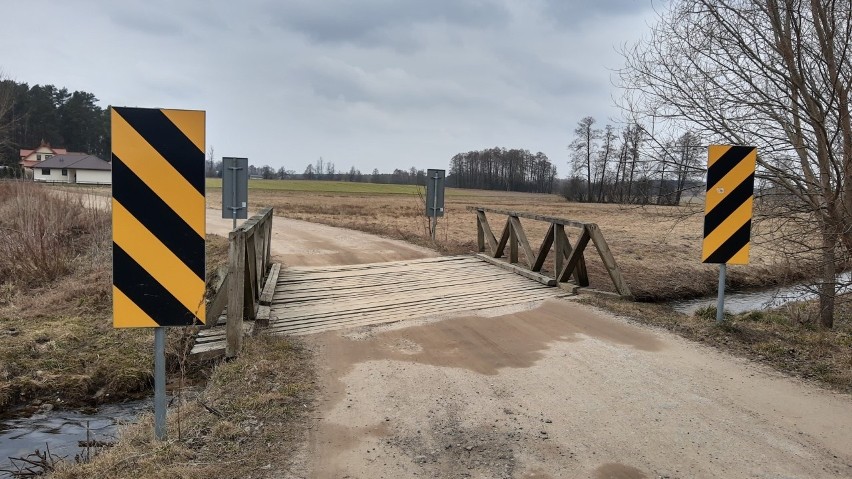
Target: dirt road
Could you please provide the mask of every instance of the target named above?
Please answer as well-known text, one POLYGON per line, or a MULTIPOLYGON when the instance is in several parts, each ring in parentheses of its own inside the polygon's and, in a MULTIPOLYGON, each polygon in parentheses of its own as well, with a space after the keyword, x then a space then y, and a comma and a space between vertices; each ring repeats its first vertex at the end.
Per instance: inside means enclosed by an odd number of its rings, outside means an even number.
POLYGON ((666 332, 650 330, 567 301, 553 300, 535 309, 492 317, 465 317, 405 327, 405 323, 358 332, 326 333, 308 338, 318 358, 325 393, 308 441, 301 455, 302 465, 285 477, 350 478, 468 477, 473 478, 795 478, 852 477, 852 402, 848 396, 831 393, 786 377, 764 367, 682 339, 666 332))
MULTIPOLYGON (((315 352, 322 391, 309 436, 288 470, 279 477, 298 478, 550 478, 852 478, 852 399, 785 377, 770 369, 685 340, 667 332, 652 330, 569 301, 553 300, 528 311, 523 308, 431 321, 403 321, 395 325, 306 336, 307 343, 315 352)), ((435 254, 404 243, 310 223, 276 218, 273 251, 283 262, 294 265, 348 264, 423 257, 435 254)), ((216 218, 218 211, 208 210, 208 232, 223 234, 230 230, 230 221, 216 218)))
MULTIPOLYGON (((357 264, 422 258, 438 256, 436 252, 400 241, 383 238, 358 231, 338 228, 276 216, 273 220, 272 253, 275 260, 290 266, 315 266, 357 264)), ((207 208, 207 233, 225 236, 232 228, 232 219, 221 219, 221 210, 207 208)))

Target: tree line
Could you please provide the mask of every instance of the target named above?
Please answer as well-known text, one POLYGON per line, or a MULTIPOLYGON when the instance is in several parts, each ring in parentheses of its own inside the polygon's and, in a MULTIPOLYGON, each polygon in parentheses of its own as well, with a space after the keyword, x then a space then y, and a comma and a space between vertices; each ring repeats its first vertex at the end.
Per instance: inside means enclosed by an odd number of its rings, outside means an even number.
POLYGON ((596 120, 590 116, 580 120, 574 130, 574 138, 569 147, 571 154, 571 174, 564 183, 563 194, 569 201, 636 204, 679 205, 684 196, 695 194, 700 189, 703 177, 706 149, 697 135, 690 131, 672 135, 652 135, 644 125, 634 121, 619 129, 609 124, 602 128, 595 128, 596 120))
POLYGON ((15 168, 20 159, 19 150, 37 148, 42 142, 71 151, 88 153, 108 160, 110 149, 110 137, 108 111, 98 106, 95 94, 83 91, 72 91, 52 85, 30 85, 0 78, 0 165, 15 168))
MULTIPOLYGON (((382 173, 376 168, 370 173, 365 174, 353 166, 348 170, 338 170, 333 162, 324 161, 321 157, 316 163, 309 163, 302 173, 283 167, 275 168, 268 165, 258 166, 250 164, 248 168, 248 173, 251 178, 268 179, 321 180, 330 181, 357 182, 365 183, 425 185, 426 171, 415 167, 405 170, 397 168, 391 173, 382 173)), ((222 177, 222 160, 215 160, 212 146, 207 156, 206 177, 222 177)))
POLYGON ((544 193, 552 193, 557 170, 544 153, 539 152, 534 154, 527 150, 495 147, 488 149, 457 154, 451 158, 450 170, 447 180, 447 186, 467 188, 544 193))

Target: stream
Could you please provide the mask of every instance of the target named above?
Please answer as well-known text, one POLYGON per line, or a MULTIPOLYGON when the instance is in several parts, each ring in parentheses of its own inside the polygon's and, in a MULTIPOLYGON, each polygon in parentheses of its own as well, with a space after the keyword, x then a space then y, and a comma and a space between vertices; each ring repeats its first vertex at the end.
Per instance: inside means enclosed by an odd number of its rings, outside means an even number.
MULTIPOLYGON (((18 470, 9 459, 25 457, 37 449, 43 452, 48 444, 51 455, 58 455, 68 461, 74 461, 74 455, 81 453, 82 449, 77 442, 87 440, 87 427, 89 432, 89 439, 107 442, 115 442, 118 426, 134 421, 139 414, 151 409, 152 403, 149 399, 120 404, 104 405, 91 415, 75 411, 41 411, 29 417, 4 420, 0 420, 0 470, 18 470)), ((0 472, 0 477, 6 477, 6 473, 0 472)))
MULTIPOLYGON (((811 289, 808 283, 800 283, 791 286, 755 291, 738 292, 734 291, 726 291, 724 307, 727 312, 737 314, 749 311, 776 308, 792 302, 810 300, 818 297, 811 289)), ((675 310, 688 315, 692 315, 699 309, 706 306, 716 306, 716 296, 688 300, 674 301, 669 303, 675 310)), ((852 286, 850 282, 852 278, 852 272, 846 272, 837 276, 836 280, 839 286, 836 290, 837 294, 842 294, 852 292, 852 286)))

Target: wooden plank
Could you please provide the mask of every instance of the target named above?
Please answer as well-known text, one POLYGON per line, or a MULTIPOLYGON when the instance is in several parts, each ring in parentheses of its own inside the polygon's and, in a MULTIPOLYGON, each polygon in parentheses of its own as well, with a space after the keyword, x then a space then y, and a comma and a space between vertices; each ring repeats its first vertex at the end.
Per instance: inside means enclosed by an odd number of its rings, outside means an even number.
POLYGON ((576 268, 590 239, 588 231, 584 229, 575 247, 567 259, 567 262, 557 277, 558 282, 566 282, 576 268))
POLYGON ((508 218, 507 219, 502 232, 501 237, 491 257, 497 258, 502 257, 504 253, 505 247, 509 239, 511 231, 511 224, 508 218))
POLYGON ((555 267, 555 274, 561 273, 564 258, 569 255, 565 251, 567 240, 567 236, 564 230, 564 225, 558 224, 551 224, 554 228, 554 241, 555 255, 554 259, 555 267))
POLYGON ((596 248, 619 295, 624 298, 632 298, 632 294, 627 283, 624 279, 621 272, 609 247, 600 230, 596 224, 588 224, 587 229, 592 241, 596 248))
POLYGON ((493 254, 497 249, 497 241, 491 229, 486 217, 484 213, 477 212, 477 216, 478 224, 482 229, 485 239, 487 240, 492 253, 493 254))
MULTIPOLYGON (((421 304, 438 301, 442 304, 446 304, 466 298, 466 300, 475 300, 490 292, 497 297, 503 294, 522 292, 528 293, 534 291, 529 285, 503 287, 499 291, 491 290, 483 290, 456 294, 450 297, 422 296, 394 302, 384 301, 376 301, 352 304, 343 312, 337 307, 319 306, 315 308, 303 308, 297 315, 290 308, 273 306, 272 310, 275 315, 283 320, 322 318, 347 314, 366 313, 372 313, 398 307, 410 307, 421 304)), ((540 286, 539 290, 552 291, 552 289, 540 286)))
POLYGON ((529 268, 532 269, 536 259, 522 225, 520 221, 517 217, 508 217, 512 223, 512 229, 519 244, 523 252, 524 252, 525 260, 529 268))
POLYGON ((556 280, 545 275, 535 272, 527 270, 519 266, 510 264, 500 260, 481 254, 477 254, 476 257, 491 264, 498 266, 514 273, 536 281, 547 286, 556 286, 556 280))
POLYGON ((259 301, 261 305, 269 305, 274 297, 276 287, 278 283, 278 278, 280 273, 281 265, 280 263, 274 263, 270 269, 270 272, 267 278, 266 283, 260 296, 259 301))
POLYGON ((228 299, 228 272, 227 267, 220 269, 217 275, 218 280, 214 289, 215 292, 206 307, 205 325, 201 326, 202 329, 211 328, 215 326, 219 317, 226 308, 228 299))
POLYGON ((321 327, 339 327, 348 323, 359 322, 367 324, 385 319, 412 319, 428 315, 445 314, 456 314, 483 309, 489 309, 528 302, 536 302, 566 296, 559 289, 548 289, 549 294, 522 292, 508 294, 504 296, 496 295, 490 298, 458 300, 452 304, 446 305, 432 303, 408 307, 402 307, 376 312, 370 312, 344 315, 333 317, 308 318, 299 320, 275 321, 270 328, 270 332, 321 327), (559 292, 554 294, 553 290, 559 292))
POLYGON ((477 227, 477 252, 485 252, 485 235, 482 224, 482 220, 480 218, 479 212, 477 212, 476 229, 477 227))
MULTIPOLYGON (((589 286, 589 281, 584 254, 581 254, 573 273, 576 283, 581 286, 589 286)), ((562 241, 563 258, 567 260, 571 256, 573 249, 570 241, 565 233, 564 228, 562 230, 557 232, 562 241)), ((561 267, 557 267, 555 271, 561 271, 561 267)))
MULTIPOLYGON (((384 305, 405 304, 421 298, 443 299, 451 297, 463 287, 466 293, 475 294, 485 294, 495 291, 506 290, 519 287, 536 290, 527 284, 520 285, 517 281, 504 279, 498 282, 486 281, 466 287, 461 285, 447 286, 439 288, 431 288, 427 286, 416 289, 408 289, 390 292, 376 293, 369 293, 370 297, 382 299, 376 304, 384 305)), ((311 312, 327 307, 329 314, 347 310, 359 305, 365 304, 359 296, 343 296, 303 300, 299 298, 273 302, 271 306, 277 310, 286 309, 286 316, 294 316, 306 311, 311 312)))
POLYGON ((512 278, 514 276, 502 270, 494 270, 494 274, 480 274, 448 280, 428 281, 416 281, 400 282, 377 286, 361 286, 345 288, 338 288, 332 284, 321 283, 317 285, 319 289, 306 292, 301 291, 293 292, 287 291, 275 294, 272 299, 272 303, 281 303, 291 301, 298 301, 321 300, 327 298, 359 298, 365 295, 397 294, 424 289, 432 289, 444 287, 465 287, 483 283, 494 283, 512 278))
POLYGON ((409 260, 402 260, 389 262, 367 263, 344 265, 314 267, 308 266, 290 266, 285 269, 288 273, 301 274, 311 274, 325 272, 330 272, 378 268, 387 267, 395 267, 403 265, 421 265, 431 263, 440 263, 469 260, 472 256, 464 255, 458 255, 454 256, 442 256, 409 260))
POLYGON ((295 268, 288 268, 281 270, 287 278, 304 279, 313 279, 325 277, 330 278, 340 278, 352 276, 362 276, 372 274, 379 275, 394 271, 435 270, 443 270, 447 268, 460 267, 473 263, 478 263, 478 261, 472 259, 472 256, 462 256, 440 262, 419 263, 399 262, 393 262, 386 265, 380 266, 373 264, 365 267, 353 268, 326 269, 309 272, 295 268))
POLYGON ((216 359, 225 355, 226 350, 224 341, 219 343, 215 343, 194 347, 190 353, 190 357, 194 360, 199 361, 204 361, 216 359))
POLYGON ((258 276, 257 263, 256 247, 252 238, 245 238, 245 253, 246 257, 245 262, 246 278, 245 282, 246 288, 245 296, 246 306, 246 315, 247 319, 254 319, 254 302, 256 302, 259 296, 257 280, 258 276))
POLYGON ((229 265, 228 300, 227 341, 226 354, 227 358, 235 358, 240 352, 242 347, 244 306, 245 302, 245 237, 244 232, 239 230, 229 233, 229 253, 230 261, 229 265))
POLYGON ((255 335, 259 334, 262 329, 269 327, 271 311, 271 307, 268 305, 259 305, 257 316, 252 329, 251 334, 255 335))
POLYGON ((540 272, 552 247, 554 240, 554 229, 556 225, 551 224, 539 248, 538 253, 532 266, 530 271, 536 272, 540 272))
MULTIPOLYGON (((345 311, 351 311, 355 308, 372 310, 400 304, 414 304, 426 301, 432 301, 436 300, 445 301, 450 298, 475 296, 497 290, 492 287, 460 290, 457 286, 450 288, 444 288, 423 294, 416 295, 398 296, 390 295, 374 298, 366 298, 361 301, 353 301, 345 307, 345 311)), ((281 303, 272 303, 276 313, 282 317, 293 317, 297 314, 312 315, 330 315, 340 313, 341 305, 336 302, 328 305, 322 305, 298 307, 282 307, 281 303)), ((518 282, 508 282, 498 291, 531 290, 537 286, 528 283, 518 282)))
POLYGON ((508 259, 510 263, 518 263, 518 239, 516 231, 511 221, 512 217, 507 218, 508 223, 507 227, 510 232, 509 241, 509 257, 508 259))
POLYGON ((561 293, 552 293, 557 290, 548 288, 537 293, 528 291, 512 292, 504 294, 495 294, 491 297, 479 298, 455 298, 449 303, 425 303, 417 305, 405 305, 380 311, 371 311, 343 314, 336 316, 322 316, 309 318, 291 319, 286 318, 276 320, 269 328, 270 332, 321 327, 328 327, 339 328, 353 322, 360 322, 364 324, 369 324, 389 318, 395 320, 412 319, 428 315, 441 314, 452 314, 517 304, 521 302, 535 302, 565 296, 561 293))
POLYGON ((470 211, 495 213, 504 215, 530 219, 579 228, 583 228, 586 224, 586 223, 574 220, 549 216, 499 209, 475 206, 469 206, 466 208, 470 211))
POLYGON ((279 274, 276 290, 293 292, 302 291, 308 291, 326 288, 325 284, 334 284, 335 288, 340 289, 351 287, 391 284, 425 278, 448 278, 463 277, 480 274, 492 274, 480 263, 476 265, 470 265, 464 268, 450 268, 443 270, 411 271, 359 277, 349 277, 341 279, 325 278, 316 278, 308 280, 293 280, 284 273, 279 274))
POLYGON ((296 285, 301 284, 309 284, 315 281, 327 280, 331 280, 343 282, 350 280, 355 281, 373 279, 380 279, 389 275, 396 276, 403 276, 413 274, 426 274, 433 273, 438 274, 448 272, 460 271, 471 268, 476 263, 474 259, 473 262, 455 263, 442 268, 428 267, 414 267, 364 271, 356 273, 348 273, 350 272, 336 274, 328 273, 312 276, 294 276, 286 271, 282 272, 279 276, 279 283, 286 282, 296 285))

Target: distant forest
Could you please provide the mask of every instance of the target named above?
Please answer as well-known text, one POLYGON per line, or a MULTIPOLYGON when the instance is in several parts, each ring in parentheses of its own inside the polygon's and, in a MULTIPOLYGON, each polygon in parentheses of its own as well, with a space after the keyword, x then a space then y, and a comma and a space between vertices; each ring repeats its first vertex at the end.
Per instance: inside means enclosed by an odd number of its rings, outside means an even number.
POLYGON ((83 91, 70 92, 65 88, 59 88, 53 85, 30 85, 9 80, 0 80, 0 165, 16 167, 20 159, 19 150, 36 148, 44 141, 55 147, 65 148, 69 151, 89 153, 104 159, 108 159, 110 146, 108 112, 97 105, 98 100, 94 94, 83 91))
POLYGON ((557 170, 545 154, 540 152, 533 154, 528 150, 496 148, 457 154, 451 159, 450 172, 447 180, 448 186, 467 188, 544 193, 552 193, 557 170))

